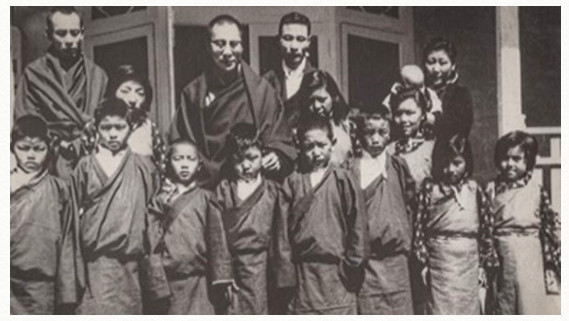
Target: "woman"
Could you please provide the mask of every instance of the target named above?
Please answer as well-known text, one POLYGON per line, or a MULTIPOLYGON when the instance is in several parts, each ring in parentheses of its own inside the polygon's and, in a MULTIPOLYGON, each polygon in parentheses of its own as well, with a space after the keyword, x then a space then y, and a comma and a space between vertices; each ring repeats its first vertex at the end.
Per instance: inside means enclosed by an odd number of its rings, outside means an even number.
MULTIPOLYGON (((153 91, 148 79, 137 71, 132 65, 123 65, 118 67, 110 77, 106 92, 106 98, 118 98, 126 102, 130 108, 130 112, 129 116, 132 122, 133 126, 131 134, 128 140, 128 145, 133 152, 140 155, 150 157, 161 173, 163 173, 165 156, 165 146, 160 132, 154 122, 152 122, 148 116, 153 96, 153 91)), ((94 147, 96 140, 93 129, 85 138, 90 151, 94 147)))
POLYGON ((457 51, 453 43, 441 38, 432 39, 425 47, 423 59, 425 72, 427 80, 427 86, 435 91, 442 102, 442 114, 439 118, 435 120, 435 132, 437 137, 444 137, 449 138, 455 134, 459 134, 468 138, 473 120, 473 110, 471 94, 468 88, 459 84, 459 76, 456 63, 457 51))
POLYGON ((350 109, 340 92, 338 86, 333 78, 328 72, 317 70, 304 75, 299 92, 301 104, 301 110, 289 111, 289 124, 295 133, 299 117, 314 115, 326 118, 330 120, 332 126, 335 142, 330 163, 337 166, 345 162, 345 160, 352 156, 352 135, 354 126, 348 117, 350 109))

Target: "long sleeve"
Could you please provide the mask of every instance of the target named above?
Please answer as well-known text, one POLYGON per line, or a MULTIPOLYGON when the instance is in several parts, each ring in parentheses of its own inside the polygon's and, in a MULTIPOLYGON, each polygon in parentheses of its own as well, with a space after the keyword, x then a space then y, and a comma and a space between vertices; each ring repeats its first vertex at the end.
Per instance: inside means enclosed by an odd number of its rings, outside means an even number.
POLYGON ((212 197, 208 205, 206 220, 206 227, 207 231, 206 238, 206 242, 210 275, 210 281, 214 284, 229 282, 233 281, 232 264, 232 260, 227 241, 224 228, 219 205, 212 197))
POLYGON ((346 243, 346 263, 353 267, 360 266, 369 256, 369 249, 368 220, 363 196, 357 186, 355 181, 347 174, 345 180, 340 180, 342 184, 340 187, 343 194, 344 204, 344 212, 348 227, 348 231, 346 243))
POLYGON ((431 201, 431 193, 434 185, 430 179, 426 179, 418 196, 418 207, 414 223, 413 252, 417 260, 424 265, 428 265, 428 253, 425 242, 426 240, 425 230, 426 228, 425 224, 429 214, 428 212, 431 201))
POLYGON ((480 266, 486 269, 487 272, 494 271, 499 267, 499 260, 495 244, 495 241, 493 233, 494 225, 494 218, 490 207, 490 203, 486 194, 479 186, 477 189, 477 200, 479 212, 480 231, 479 236, 479 250, 480 266))
POLYGON ((290 207, 290 197, 283 189, 279 189, 278 201, 276 211, 274 218, 274 232, 273 251, 274 263, 273 265, 277 288, 294 287, 296 284, 296 278, 294 265, 292 262, 292 250, 290 244, 288 232, 288 218, 290 207))
POLYGON ((561 252, 560 229, 560 218, 558 213, 551 208, 550 199, 548 194, 542 187, 541 192, 540 210, 541 228, 541 234, 544 258, 545 269, 553 269, 560 277, 561 273, 561 258, 560 256, 561 252))
POLYGON ((161 180, 165 174, 166 166, 166 147, 163 138, 159 129, 155 123, 151 122, 152 143, 153 149, 153 159, 154 163, 159 171, 161 180))

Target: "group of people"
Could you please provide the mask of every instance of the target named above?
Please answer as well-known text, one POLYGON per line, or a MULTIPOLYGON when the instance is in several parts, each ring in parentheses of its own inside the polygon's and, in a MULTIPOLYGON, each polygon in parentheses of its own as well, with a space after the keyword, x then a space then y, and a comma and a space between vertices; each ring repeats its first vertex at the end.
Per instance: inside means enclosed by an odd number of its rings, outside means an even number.
POLYGON ((55 7, 48 12, 46 32, 52 44, 44 56, 27 66, 18 84, 10 148, 18 164, 11 172, 11 270, 10 305, 12 314, 414 314, 560 314, 560 221, 543 189, 532 177, 537 155, 537 140, 521 130, 504 135, 496 143, 494 159, 498 174, 486 187, 472 179, 473 159, 468 137, 474 114, 469 90, 458 83, 456 50, 451 42, 437 38, 426 44, 422 66, 407 65, 386 99, 370 105, 346 102, 331 74, 311 66, 307 52, 312 37, 310 19, 296 11, 281 18, 278 34, 283 64, 261 78, 241 58, 243 48, 240 22, 230 15, 217 16, 208 24, 211 61, 202 74, 183 89, 178 108, 168 133, 161 133, 149 117, 153 90, 147 78, 131 66, 121 66, 110 76, 80 53, 84 33, 82 19, 73 7, 55 7))

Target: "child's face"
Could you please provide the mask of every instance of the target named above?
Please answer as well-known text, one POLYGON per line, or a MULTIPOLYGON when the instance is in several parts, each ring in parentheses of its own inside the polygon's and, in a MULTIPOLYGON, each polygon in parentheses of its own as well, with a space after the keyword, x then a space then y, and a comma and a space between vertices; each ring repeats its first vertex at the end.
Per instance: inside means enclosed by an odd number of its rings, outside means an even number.
POLYGON ((302 137, 301 146, 302 153, 313 169, 326 168, 330 160, 333 144, 333 143, 329 138, 326 131, 321 129, 315 128, 307 131, 302 137))
POLYGON ((105 116, 101 121, 98 127, 98 131, 100 138, 99 143, 108 149, 114 152, 119 151, 125 148, 127 139, 130 133, 130 126, 124 117, 117 116, 105 116))
POLYGON ((241 153, 237 153, 232 155, 232 159, 234 171, 238 179, 247 180, 245 181, 251 180, 257 178, 262 168, 262 153, 260 149, 256 146, 252 146, 245 150, 241 153))
POLYGON ((444 175, 443 179, 445 183, 450 184, 457 184, 464 176, 466 172, 466 161, 463 156, 459 155, 450 158, 448 165, 443 169, 443 175, 444 175))
POLYGON ((509 149, 504 158, 500 162, 500 169, 502 177, 506 179, 507 181, 512 182, 516 181, 524 177, 527 173, 528 168, 526 163, 525 154, 523 150, 520 146, 516 146, 509 149))
POLYGON ((403 134, 406 138, 414 137, 418 132, 420 128, 424 115, 421 109, 417 104, 414 99, 409 98, 400 103, 400 104, 394 113, 394 121, 403 134))
POLYGON ((129 107, 134 108, 140 108, 146 99, 146 95, 144 87, 139 83, 135 81, 130 80, 121 84, 117 89, 115 96, 120 99, 124 101, 129 107))
POLYGON ((48 147, 45 141, 37 137, 24 137, 16 142, 13 149, 17 162, 18 166, 27 173, 35 172, 43 168, 48 152, 48 147))
POLYGON ((170 160, 170 164, 172 169, 175 176, 176 181, 183 184, 187 184, 191 182, 199 168, 200 164, 200 160, 198 152, 194 145, 187 143, 178 143, 171 146, 172 150, 170 160))
POLYGON ((390 138, 390 128, 389 123, 386 119, 380 118, 367 118, 364 123, 363 134, 363 148, 373 157, 380 155, 384 150, 390 138))
POLYGON ((323 117, 328 117, 332 114, 333 100, 331 96, 326 89, 327 88, 322 87, 312 92, 312 93, 309 97, 309 110, 314 114, 323 117))

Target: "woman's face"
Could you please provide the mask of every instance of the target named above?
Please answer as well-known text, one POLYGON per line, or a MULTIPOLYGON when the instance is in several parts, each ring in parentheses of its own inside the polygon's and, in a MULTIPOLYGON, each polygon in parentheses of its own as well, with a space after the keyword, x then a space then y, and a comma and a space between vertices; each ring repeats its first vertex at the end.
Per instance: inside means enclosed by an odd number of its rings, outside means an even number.
POLYGON ((135 108, 139 109, 144 103, 146 99, 146 95, 144 87, 139 83, 133 80, 129 80, 121 84, 117 89, 115 96, 123 101, 128 104, 131 108, 135 108))
POLYGON ((418 105, 414 99, 410 98, 401 102, 397 108, 394 113, 394 121, 396 126, 400 130, 404 137, 409 138, 414 137, 418 132, 421 126, 421 124, 424 118, 424 114, 422 110, 418 105))
POLYGON ((427 76, 430 84, 434 85, 438 85, 443 83, 447 79, 448 79, 451 73, 455 68, 455 64, 451 60, 448 55, 446 51, 441 49, 430 52, 425 62, 425 67, 427 72, 427 76))
POLYGON ((331 96, 325 88, 321 87, 313 91, 308 100, 308 104, 310 112, 319 116, 324 117, 331 117, 332 115, 333 100, 331 96))

